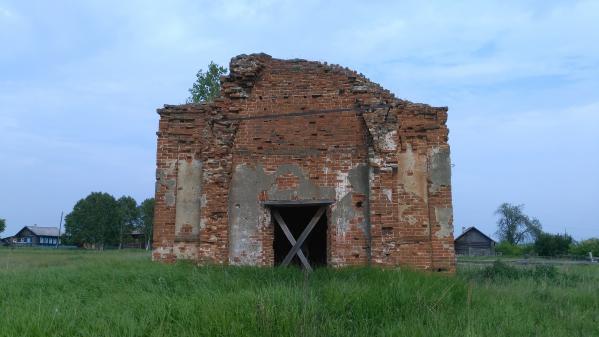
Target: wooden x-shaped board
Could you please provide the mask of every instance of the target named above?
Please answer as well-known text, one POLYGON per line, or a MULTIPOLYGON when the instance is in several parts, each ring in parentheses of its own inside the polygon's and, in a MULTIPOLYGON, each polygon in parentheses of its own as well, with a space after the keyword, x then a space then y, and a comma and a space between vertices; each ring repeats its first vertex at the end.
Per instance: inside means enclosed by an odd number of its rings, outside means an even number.
POLYGON ((291 243, 292 247, 286 256, 282 261, 281 266, 287 266, 291 261, 296 253, 303 265, 308 271, 312 271, 311 267, 301 248, 304 242, 319 220, 325 211, 325 207, 320 207, 310 221, 306 227, 300 235, 297 241, 296 241, 277 209, 273 209, 273 215, 275 219, 283 231, 285 235, 289 241, 291 243))

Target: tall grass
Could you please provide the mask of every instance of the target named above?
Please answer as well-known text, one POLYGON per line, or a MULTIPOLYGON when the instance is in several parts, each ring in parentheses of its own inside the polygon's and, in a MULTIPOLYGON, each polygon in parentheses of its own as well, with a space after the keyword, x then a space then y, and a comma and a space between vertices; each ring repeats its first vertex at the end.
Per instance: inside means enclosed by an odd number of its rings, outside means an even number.
POLYGON ((403 270, 387 270, 371 268, 318 269, 308 276, 296 268, 197 267, 189 263, 170 265, 152 263, 145 252, 125 251, 94 252, 21 249, 1 249, 0 254, 0 336, 442 336, 599 336, 599 268, 595 266, 582 266, 557 271, 558 275, 576 275, 573 282, 560 282, 532 274, 514 278, 489 276, 479 269, 464 271, 454 277, 403 270))

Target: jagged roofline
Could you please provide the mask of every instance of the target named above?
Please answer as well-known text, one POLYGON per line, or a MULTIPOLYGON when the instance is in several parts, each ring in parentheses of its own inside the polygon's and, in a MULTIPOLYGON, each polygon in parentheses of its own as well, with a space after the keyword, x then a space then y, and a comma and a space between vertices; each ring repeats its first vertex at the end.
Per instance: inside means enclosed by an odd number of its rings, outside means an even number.
POLYGON ((394 99, 404 101, 400 99, 396 98, 394 94, 388 90, 384 89, 380 84, 373 82, 360 73, 352 69, 336 64, 328 64, 327 62, 311 61, 304 59, 294 58, 296 59, 278 59, 264 53, 255 53, 250 55, 243 54, 233 57, 230 62, 230 74, 225 76, 225 80, 230 79, 235 80, 236 78, 243 77, 243 71, 254 66, 256 62, 271 61, 289 63, 303 63, 326 68, 332 73, 337 74, 344 75, 348 80, 355 79, 357 83, 362 83, 365 85, 371 86, 378 91, 385 92, 394 99))
POLYGON ((263 71, 272 63, 302 63, 306 69, 313 69, 324 68, 323 76, 340 75, 346 78, 351 87, 349 94, 354 94, 356 99, 352 108, 359 110, 368 130, 375 152, 394 151, 388 148, 387 139, 392 132, 396 132, 402 126, 398 118, 403 112, 414 113, 421 116, 432 116, 436 121, 432 124, 423 122, 427 119, 422 119, 423 123, 416 125, 416 131, 424 131, 440 128, 446 128, 445 124, 447 119, 446 107, 435 108, 429 105, 414 103, 396 98, 392 93, 353 70, 336 65, 330 65, 319 62, 294 59, 290 60, 273 59, 269 54, 254 54, 248 55, 242 54, 231 59, 229 75, 221 77, 221 95, 213 101, 208 103, 197 103, 178 105, 165 105, 163 109, 158 109, 158 113, 161 117, 174 118, 193 118, 192 115, 204 115, 207 120, 209 128, 215 133, 214 138, 227 144, 233 142, 239 121, 238 114, 239 108, 232 110, 228 103, 232 101, 251 97, 251 92, 255 84, 261 80, 263 71))
MULTIPOLYGON (((329 64, 325 62, 314 61, 310 61, 303 59, 278 59, 264 53, 254 53, 252 54, 241 54, 234 57, 230 60, 229 67, 229 74, 221 77, 220 96, 215 100, 223 99, 223 94, 227 95, 236 90, 234 85, 242 88, 251 90, 255 83, 260 80, 260 76, 267 63, 273 61, 277 62, 304 63, 313 65, 319 67, 324 67, 334 74, 340 74, 347 77, 348 81, 354 81, 356 90, 362 90, 362 92, 369 92, 393 105, 400 106, 419 106, 424 109, 442 110, 447 111, 448 107, 434 107, 430 105, 422 103, 416 103, 396 97, 394 93, 384 88, 379 84, 370 80, 362 74, 352 69, 335 64, 329 64)), ((214 105, 215 102, 201 102, 199 103, 188 103, 176 105, 165 104, 163 108, 190 106, 208 108, 214 105)), ((162 109, 157 109, 159 114, 163 112, 162 109)))
POLYGON ((278 59, 264 53, 254 53, 249 55, 245 54, 238 55, 232 58, 229 65, 230 74, 221 78, 221 93, 225 82, 229 81, 233 82, 237 80, 242 80, 247 77, 246 72, 249 70, 254 76, 258 77, 266 62, 270 61, 296 63, 304 63, 327 68, 332 73, 344 75, 350 81, 352 80, 367 87, 367 91, 387 96, 386 99, 402 105, 418 105, 424 108, 443 109, 447 110, 447 107, 435 107, 422 103, 416 103, 396 97, 394 93, 383 87, 379 84, 372 81, 362 74, 352 69, 336 64, 328 64, 327 62, 313 61, 298 58, 294 59, 278 59))

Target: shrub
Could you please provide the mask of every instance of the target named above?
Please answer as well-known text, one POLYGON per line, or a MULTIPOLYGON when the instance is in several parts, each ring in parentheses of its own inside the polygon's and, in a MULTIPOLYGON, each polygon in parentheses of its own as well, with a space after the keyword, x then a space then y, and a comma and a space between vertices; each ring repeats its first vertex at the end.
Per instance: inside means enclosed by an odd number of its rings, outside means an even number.
POLYGON ((522 244, 518 245, 512 244, 506 241, 502 241, 497 245, 495 249, 498 254, 505 256, 521 256, 533 253, 533 245, 529 244, 522 244))
POLYGON ((592 238, 590 239, 584 240, 578 243, 572 243, 569 250, 570 254, 580 256, 587 256, 590 251, 594 257, 599 257, 599 238, 592 238))
POLYGON ((555 280, 563 276, 554 265, 538 265, 533 268, 525 267, 516 267, 497 260, 490 266, 488 266, 476 272, 470 274, 468 278, 473 279, 492 281, 510 280, 529 279, 533 279, 539 281, 555 280))
POLYGON ((518 246, 514 244, 512 244, 506 241, 503 241, 496 245, 495 249, 497 253, 500 253, 500 255, 507 256, 521 256, 522 254, 522 249, 518 246))
POLYGON ((500 261, 495 261, 492 266, 485 267, 481 272, 480 276, 484 279, 492 280, 501 278, 502 279, 518 279, 522 277, 522 270, 515 267, 507 264, 500 261))
POLYGON ((568 253, 570 246, 573 242, 572 237, 566 234, 562 235, 558 234, 541 233, 538 237, 534 244, 534 248, 536 252, 539 256, 558 256, 565 255, 568 253))

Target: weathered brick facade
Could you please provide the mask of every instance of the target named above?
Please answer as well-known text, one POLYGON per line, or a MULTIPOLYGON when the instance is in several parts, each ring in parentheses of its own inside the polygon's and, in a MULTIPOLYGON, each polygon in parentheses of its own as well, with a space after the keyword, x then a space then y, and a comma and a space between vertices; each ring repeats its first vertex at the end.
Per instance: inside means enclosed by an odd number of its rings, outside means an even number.
POLYGON ((273 245, 275 225, 266 202, 288 201, 331 200, 327 207, 326 264, 334 266, 357 265, 412 266, 423 270, 455 271, 453 237, 447 116, 447 108, 438 108, 397 99, 388 91, 353 71, 337 66, 302 60, 278 60, 264 54, 239 55, 230 62, 230 74, 222 79, 221 97, 208 104, 167 105, 158 111, 160 118, 158 140, 156 201, 153 260, 191 259, 204 263, 235 264, 271 266, 275 260, 273 245))

